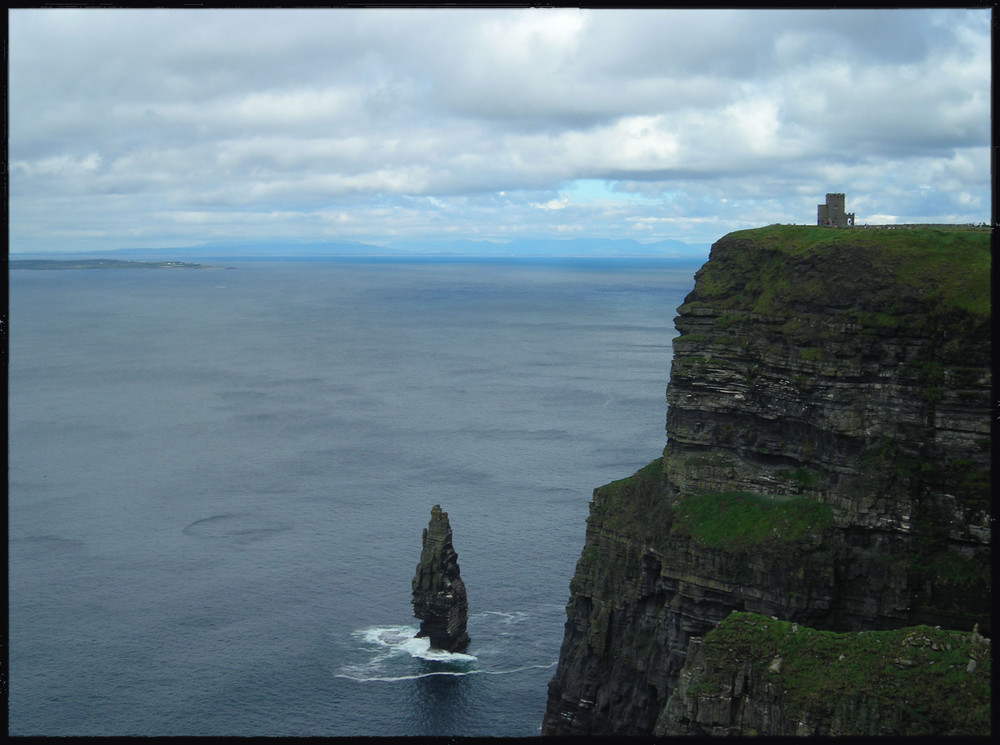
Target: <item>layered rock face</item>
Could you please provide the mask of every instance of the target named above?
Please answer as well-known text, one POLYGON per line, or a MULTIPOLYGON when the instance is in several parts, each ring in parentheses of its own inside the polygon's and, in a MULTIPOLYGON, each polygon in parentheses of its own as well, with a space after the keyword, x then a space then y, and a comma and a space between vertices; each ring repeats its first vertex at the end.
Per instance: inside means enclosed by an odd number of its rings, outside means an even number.
POLYGON ((470 640, 466 630, 468 615, 468 609, 466 589, 461 577, 456 553, 452 543, 452 532, 447 513, 442 511, 439 505, 432 507, 430 524, 423 532, 421 557, 412 583, 414 616, 422 621, 417 637, 428 637, 432 648, 453 652, 460 652, 467 648, 470 640))
POLYGON ((663 734, 663 719, 693 639, 701 638, 734 611, 748 611, 826 631, 893 629, 918 624, 990 631, 990 387, 989 234, 955 230, 872 231, 774 226, 731 234, 716 243, 679 313, 667 402, 667 443, 663 457, 630 478, 595 489, 582 556, 572 581, 566 632, 542 727, 545 734, 663 734))

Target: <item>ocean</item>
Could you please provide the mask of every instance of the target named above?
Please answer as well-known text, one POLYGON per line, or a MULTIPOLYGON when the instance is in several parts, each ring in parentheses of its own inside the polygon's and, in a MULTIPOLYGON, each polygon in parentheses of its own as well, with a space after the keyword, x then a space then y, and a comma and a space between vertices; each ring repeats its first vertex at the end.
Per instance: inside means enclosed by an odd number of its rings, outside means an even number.
POLYGON ((563 635, 570 580, 582 548, 592 489, 631 474, 662 453, 674 317, 702 261, 655 259, 464 260, 452 259, 226 260, 220 269, 10 271, 9 403, 9 734, 29 736, 536 736, 563 635), (421 535, 435 503, 448 513, 470 608, 468 650, 460 656, 434 652, 414 636, 410 586, 421 551, 421 535))

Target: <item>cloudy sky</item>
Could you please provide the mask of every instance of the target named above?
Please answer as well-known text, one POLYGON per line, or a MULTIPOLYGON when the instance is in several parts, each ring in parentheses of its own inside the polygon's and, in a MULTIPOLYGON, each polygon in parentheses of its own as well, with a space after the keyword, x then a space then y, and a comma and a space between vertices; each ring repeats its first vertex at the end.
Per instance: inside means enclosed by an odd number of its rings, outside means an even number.
POLYGON ((142 10, 22 9, 9 11, 9 206, 11 253, 189 245, 218 240, 361 241, 396 246, 402 241, 622 238, 710 243, 731 230, 775 223, 812 223, 827 191, 845 192, 859 223, 990 221, 990 10, 787 10, 363 9, 142 10))

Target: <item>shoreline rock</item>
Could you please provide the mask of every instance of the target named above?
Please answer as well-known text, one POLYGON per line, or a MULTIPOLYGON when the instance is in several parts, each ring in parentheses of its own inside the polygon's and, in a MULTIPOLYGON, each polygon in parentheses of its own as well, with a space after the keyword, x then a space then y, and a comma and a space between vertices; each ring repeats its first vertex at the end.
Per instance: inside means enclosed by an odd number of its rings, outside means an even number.
POLYGON ((412 583, 414 616, 422 621, 416 638, 429 637, 431 648, 452 652, 462 652, 469 646, 470 639, 466 630, 468 615, 467 594, 452 541, 452 532, 447 513, 442 511, 438 504, 431 509, 431 520, 423 532, 421 557, 412 583))

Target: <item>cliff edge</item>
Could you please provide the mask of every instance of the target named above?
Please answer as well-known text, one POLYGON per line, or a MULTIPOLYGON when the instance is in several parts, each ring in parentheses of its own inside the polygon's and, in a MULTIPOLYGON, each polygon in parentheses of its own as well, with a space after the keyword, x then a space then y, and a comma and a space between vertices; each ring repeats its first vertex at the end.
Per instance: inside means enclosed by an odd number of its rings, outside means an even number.
MULTIPOLYGON (((692 669, 680 680, 691 650, 733 612, 749 612, 816 632, 870 632, 925 626, 989 636, 991 631, 990 460, 990 232, 967 229, 843 230, 794 226, 774 226, 729 234, 717 242, 674 321, 678 330, 667 394, 667 444, 661 457, 633 476, 594 490, 586 539, 570 588, 565 635, 542 729, 545 734, 681 734, 696 713, 691 711, 692 669)), ((979 725, 916 718, 913 727, 876 711, 879 731, 964 732, 979 725)), ((729 735, 761 730, 748 719, 719 724, 729 735)), ((777 710, 767 732, 795 732, 777 710)), ((975 707, 982 689, 964 686, 968 707, 975 707)), ((825 732, 824 715, 813 713, 814 732, 825 732)), ((891 694, 879 706, 894 707, 891 694)))

